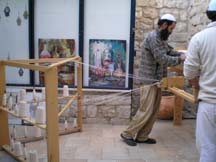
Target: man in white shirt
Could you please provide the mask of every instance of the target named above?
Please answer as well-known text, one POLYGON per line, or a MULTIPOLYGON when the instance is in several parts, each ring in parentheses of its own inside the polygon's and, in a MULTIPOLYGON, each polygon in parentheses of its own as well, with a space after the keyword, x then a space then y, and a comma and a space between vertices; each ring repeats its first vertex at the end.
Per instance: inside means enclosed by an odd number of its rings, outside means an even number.
POLYGON ((184 63, 184 75, 195 88, 199 89, 198 99, 199 101, 196 128, 196 142, 200 155, 200 162, 216 162, 216 59, 216 0, 211 0, 208 8, 206 13, 208 17, 212 22, 208 25, 206 29, 205 29, 193 36, 191 40, 188 48, 188 52, 186 56, 186 59, 184 63))

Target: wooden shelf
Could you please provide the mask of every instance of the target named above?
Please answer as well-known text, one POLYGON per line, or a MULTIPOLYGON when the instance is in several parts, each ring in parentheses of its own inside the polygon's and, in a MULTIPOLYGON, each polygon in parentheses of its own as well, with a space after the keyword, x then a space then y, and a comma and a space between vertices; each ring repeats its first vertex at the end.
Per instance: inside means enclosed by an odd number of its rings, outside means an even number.
MULTIPOLYGON (((70 58, 52 59, 44 59, 12 60, 6 61, 8 60, 0 60, 0 120, 0 126, 1 130, 0 137, 0 146, 4 148, 4 150, 19 161, 24 161, 18 158, 11 150, 10 147, 4 145, 10 145, 10 139, 8 121, 8 114, 10 114, 25 121, 34 125, 42 129, 46 129, 47 155, 48 161, 53 162, 60 162, 59 153, 59 132, 58 121, 59 117, 58 106, 58 99, 64 99, 69 98, 69 100, 64 108, 65 111, 68 108, 67 105, 77 98, 77 124, 78 128, 76 129, 65 131, 69 133, 80 131, 82 130, 82 105, 83 107, 82 98, 82 58, 78 56, 70 58), (44 73, 45 81, 46 95, 46 99, 39 102, 42 102, 46 100, 46 125, 36 123, 32 120, 25 117, 21 117, 4 107, 2 105, 3 96, 6 90, 6 66, 20 68, 31 69, 29 70, 39 71, 44 73), (58 97, 58 67, 68 62, 77 63, 77 94, 74 96, 62 97, 58 97), (42 62, 52 63, 48 66, 43 66, 37 63, 44 63, 42 62)), ((28 101, 28 103, 34 103, 34 101, 28 101)), ((65 132, 61 132, 60 134, 65 134, 65 132)), ((59 112, 63 114, 63 111, 59 112)))
POLYGON ((32 120, 25 117, 21 117, 16 114, 15 113, 11 111, 6 108, 2 107, 0 107, 0 110, 4 111, 14 116, 14 117, 19 118, 31 124, 33 124, 33 125, 42 129, 46 129, 46 125, 44 124, 38 124, 33 121, 32 120))
POLYGON ((17 156, 15 152, 11 150, 13 149, 9 148, 11 147, 7 145, 3 145, 2 148, 2 149, 10 155, 15 159, 20 162, 28 162, 22 157, 17 156))

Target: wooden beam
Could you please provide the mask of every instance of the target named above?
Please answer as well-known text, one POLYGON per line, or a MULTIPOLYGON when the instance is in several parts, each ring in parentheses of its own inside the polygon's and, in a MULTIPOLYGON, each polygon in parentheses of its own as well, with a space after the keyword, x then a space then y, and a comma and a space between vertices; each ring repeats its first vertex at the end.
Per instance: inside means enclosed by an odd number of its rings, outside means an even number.
MULTIPOLYGON (((12 60, 20 63, 26 63, 30 64, 39 63, 54 63, 65 60, 67 58, 45 58, 41 59, 31 59, 17 60, 12 60)), ((74 60, 74 57, 72 57, 73 61, 78 60, 79 57, 76 57, 74 60)))
POLYGON ((4 61, 4 65, 15 67, 17 67, 33 70, 40 71, 44 72, 47 71, 48 67, 45 66, 33 65, 25 63, 18 62, 14 61, 4 61))
POLYGON ((78 56, 71 58, 67 58, 63 60, 53 64, 49 66, 49 68, 56 67, 60 65, 65 64, 65 63, 74 61, 78 59, 80 57, 78 56))
POLYGON ((11 150, 11 149, 9 145, 5 145, 1 147, 3 148, 2 149, 6 152, 16 160, 20 162, 27 162, 24 158, 17 156, 15 152, 11 150))
POLYGON ((78 74, 77 81, 77 86, 78 96, 77 100, 78 104, 77 117, 78 128, 79 126, 82 132, 82 127, 83 123, 82 122, 83 112, 83 108, 82 97, 83 99, 82 92, 82 69, 81 58, 79 58, 79 62, 77 68, 77 76, 78 74))
POLYGON ((29 59, 25 60, 27 59, 23 60, 12 60, 20 63, 26 63, 30 64, 39 63, 55 63, 59 61, 65 60, 65 58, 44 58, 42 59, 29 59))
MULTIPOLYGON (((10 143, 9 131, 8 122, 8 116, 7 112, 3 111, 0 110, 0 126, 1 130, 0 137, 0 146, 2 146, 6 144, 7 145, 11 144, 10 143)), ((3 96, 5 92, 6 88, 5 86, 6 82, 5 79, 6 81, 5 74, 5 65, 4 67, 3 62, 1 62, 0 65, 0 105, 2 108, 3 100, 3 96)))
POLYGON ((59 133, 60 137, 62 135, 66 135, 77 132, 80 132, 82 130, 78 127, 76 128, 71 128, 64 130, 60 131, 59 133))
POLYGON ((77 97, 77 94, 73 96, 63 108, 58 114, 58 117, 60 117, 69 107, 77 97))
POLYGON ((188 93, 183 90, 179 89, 175 87, 171 87, 167 89, 177 96, 179 96, 184 99, 194 104, 196 102, 194 96, 188 93))
POLYGON ((0 110, 10 114, 15 117, 18 118, 19 118, 27 122, 36 126, 37 127, 41 128, 42 129, 46 129, 46 125, 40 124, 38 124, 33 121, 32 120, 25 117, 21 117, 14 113, 15 112, 10 111, 6 108, 2 107, 0 107, 0 110))
POLYGON ((57 71, 57 67, 54 67, 45 72, 45 77, 46 97, 46 110, 47 130, 47 147, 48 161, 51 162, 58 162, 60 161, 59 156, 59 141, 58 118, 58 89, 57 84, 58 86, 57 71))

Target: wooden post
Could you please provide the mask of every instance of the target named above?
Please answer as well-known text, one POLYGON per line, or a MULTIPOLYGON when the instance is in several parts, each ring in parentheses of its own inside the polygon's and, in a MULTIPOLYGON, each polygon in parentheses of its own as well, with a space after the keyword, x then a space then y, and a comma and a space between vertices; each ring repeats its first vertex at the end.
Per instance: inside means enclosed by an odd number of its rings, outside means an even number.
POLYGON ((58 86, 57 75, 58 77, 57 71, 57 67, 54 67, 45 72, 45 77, 46 97, 46 117, 47 139, 47 145, 48 161, 51 162, 58 162, 60 161, 59 156, 59 143, 58 117, 58 89, 57 84, 58 86))
MULTIPOLYGON (((2 147, 4 145, 10 145, 9 129, 8 124, 8 113, 4 111, 1 111, 0 109, 0 126, 1 130, 0 137, 0 147, 2 147)), ((6 80, 5 75, 5 67, 2 61, 0 63, 0 106, 4 106, 2 104, 3 100, 3 96, 6 89, 5 85, 6 83, 5 78, 6 80)))
MULTIPOLYGON (((175 104, 174 112, 173 116, 174 114, 173 124, 176 125, 181 125, 182 123, 182 112, 184 103, 184 99, 181 97, 176 95, 175 104)), ((168 87, 173 87, 171 86, 181 89, 183 89, 184 83, 184 78, 182 77, 175 77, 173 78, 169 78, 168 81, 168 87)))
POLYGON ((176 125, 181 125, 182 123, 182 113, 184 101, 184 99, 179 96, 176 95, 175 102, 174 115, 173 124, 176 125))
POLYGON ((82 115, 83 117, 82 112, 83 114, 82 109, 82 103, 83 105, 82 100, 82 70, 81 57, 79 60, 79 63, 77 67, 78 74, 77 83, 78 96, 77 98, 78 102, 77 119, 78 126, 80 129, 81 132, 82 130, 82 115))

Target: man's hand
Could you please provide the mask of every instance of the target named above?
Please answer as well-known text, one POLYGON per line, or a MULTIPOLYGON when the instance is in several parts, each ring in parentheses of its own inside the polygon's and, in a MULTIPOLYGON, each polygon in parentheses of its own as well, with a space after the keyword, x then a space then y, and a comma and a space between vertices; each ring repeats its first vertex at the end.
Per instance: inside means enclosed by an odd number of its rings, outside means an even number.
POLYGON ((196 77, 196 78, 189 80, 189 82, 192 86, 193 88, 198 89, 199 89, 199 77, 196 77))
POLYGON ((184 62, 186 58, 186 55, 183 53, 182 52, 180 56, 181 62, 184 62))

